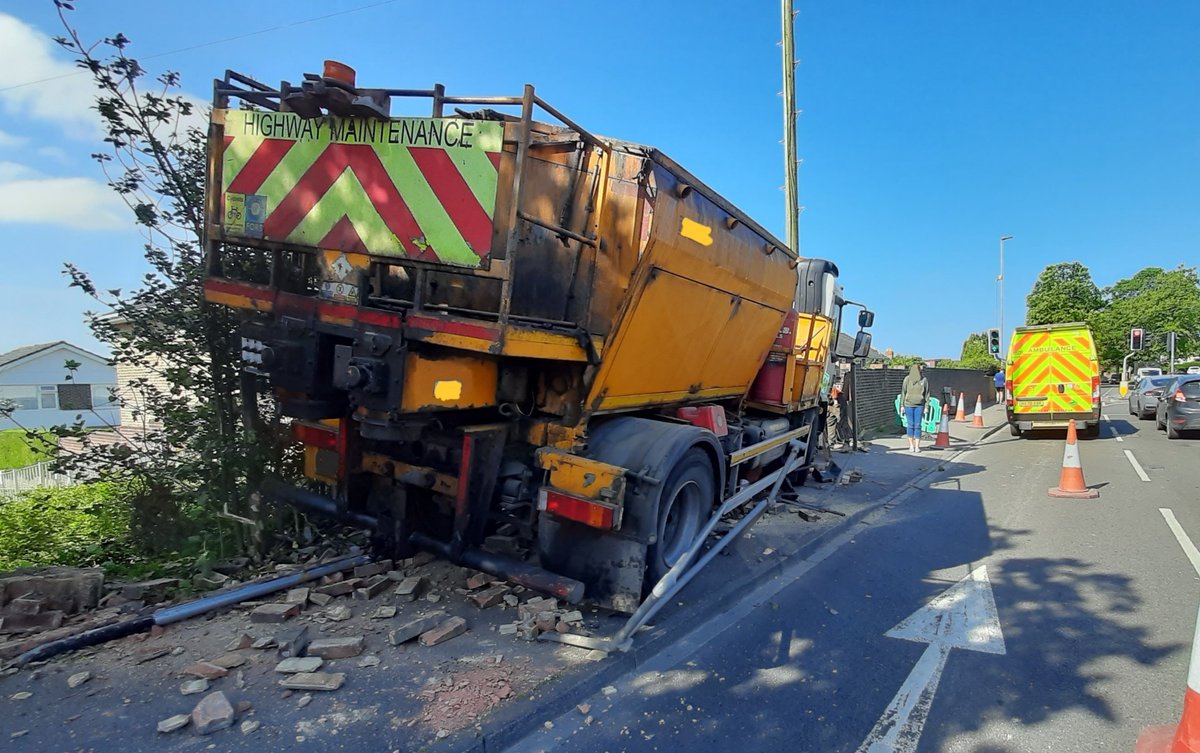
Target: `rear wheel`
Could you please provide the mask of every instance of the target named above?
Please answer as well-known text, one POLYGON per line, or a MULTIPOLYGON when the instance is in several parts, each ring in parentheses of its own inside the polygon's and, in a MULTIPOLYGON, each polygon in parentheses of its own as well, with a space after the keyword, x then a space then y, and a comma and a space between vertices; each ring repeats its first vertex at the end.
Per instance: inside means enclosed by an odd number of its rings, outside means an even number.
POLYGON ((692 545, 712 514, 715 498, 715 490, 711 462, 706 452, 697 447, 689 450, 674 467, 663 485, 658 510, 655 544, 650 547, 647 554, 647 584, 651 586, 663 577, 666 573, 692 545))
POLYGON ((1181 434, 1179 430, 1169 423, 1166 423, 1166 430, 1168 440, 1173 440, 1181 438, 1181 434))
POLYGON ((1018 425, 1014 423, 1009 423, 1009 429, 1011 436, 1016 437, 1021 437, 1021 431, 1018 425))

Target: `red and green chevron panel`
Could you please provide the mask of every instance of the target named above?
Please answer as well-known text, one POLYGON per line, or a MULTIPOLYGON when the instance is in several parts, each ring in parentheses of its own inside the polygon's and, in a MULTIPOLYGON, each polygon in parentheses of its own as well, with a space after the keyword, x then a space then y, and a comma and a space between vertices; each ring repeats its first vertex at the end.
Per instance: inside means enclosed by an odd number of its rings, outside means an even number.
POLYGON ((416 259, 477 268, 490 254, 499 162, 503 141, 503 123, 452 118, 402 118, 386 120, 329 117, 309 120, 290 113, 225 110, 225 141, 222 162, 222 229, 225 237, 262 239, 304 247, 416 259))

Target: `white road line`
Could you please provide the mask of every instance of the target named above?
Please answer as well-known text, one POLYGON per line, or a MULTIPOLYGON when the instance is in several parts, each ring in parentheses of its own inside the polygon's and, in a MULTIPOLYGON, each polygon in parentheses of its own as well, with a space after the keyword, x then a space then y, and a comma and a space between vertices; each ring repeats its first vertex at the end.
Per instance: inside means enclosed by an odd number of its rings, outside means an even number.
POLYGON ((1151 480, 1140 465, 1130 450, 1126 449, 1124 453, 1137 474, 1142 481, 1148 482, 1151 480))
POLYGON ((1171 510, 1167 508, 1159 508, 1159 510, 1184 552, 1191 562, 1198 575, 1200 575, 1200 552, 1188 536, 1179 523, 1171 510))
MULTIPOLYGON (((1115 426, 1109 426, 1112 430, 1114 439, 1119 442, 1123 442, 1123 438, 1118 432, 1115 426)), ((1104 414, 1102 417, 1105 422, 1111 422, 1111 420, 1107 414, 1104 414)))

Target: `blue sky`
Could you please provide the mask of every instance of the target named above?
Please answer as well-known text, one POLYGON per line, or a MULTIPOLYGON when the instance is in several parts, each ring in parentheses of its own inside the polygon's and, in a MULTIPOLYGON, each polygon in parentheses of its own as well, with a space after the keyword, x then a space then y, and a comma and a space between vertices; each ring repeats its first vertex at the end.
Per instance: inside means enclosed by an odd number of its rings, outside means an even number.
MULTIPOLYGON (((1015 235, 1006 245, 1006 324, 1022 323, 1024 297, 1046 263, 1080 259, 1103 287, 1148 265, 1170 266, 1200 262, 1200 94, 1200 4, 1192 2, 797 2, 798 99, 802 254, 836 260, 848 295, 876 310, 875 345, 929 357, 956 356, 964 336, 997 323, 998 237, 1015 235)), ((658 146, 777 234, 783 236, 779 5, 769 0, 733 4, 711 0, 551 4, 353 0, 172 3, 144 0, 78 0, 74 19, 87 39, 123 31, 151 70, 178 69, 188 93, 207 100, 212 78, 230 67, 271 82, 317 70, 326 56, 351 63, 365 86, 424 87, 440 80, 452 94, 518 94, 525 81, 536 85, 540 95, 594 131, 658 146), (307 19, 373 5, 324 20, 307 19)), ((80 319, 89 302, 60 275, 67 259, 93 272, 103 287, 129 287, 145 272, 139 236, 87 156, 98 148, 87 77, 69 76, 34 86, 18 85, 71 71, 69 59, 49 39, 60 32, 51 0, 0 3, 0 305, 0 349, 59 338, 96 348, 80 319)))

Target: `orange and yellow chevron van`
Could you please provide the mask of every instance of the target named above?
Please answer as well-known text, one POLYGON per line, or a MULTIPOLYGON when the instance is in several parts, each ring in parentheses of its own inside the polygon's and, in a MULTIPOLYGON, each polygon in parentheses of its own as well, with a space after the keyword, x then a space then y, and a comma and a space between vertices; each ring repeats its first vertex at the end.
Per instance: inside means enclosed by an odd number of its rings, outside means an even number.
POLYGON ((1094 437, 1098 436, 1101 409, 1099 365, 1092 331, 1085 323, 1063 323, 1015 328, 1007 360, 1006 381, 1006 410, 1010 431, 1014 437, 1031 430, 1065 428, 1071 418, 1075 420, 1081 437, 1094 437))

